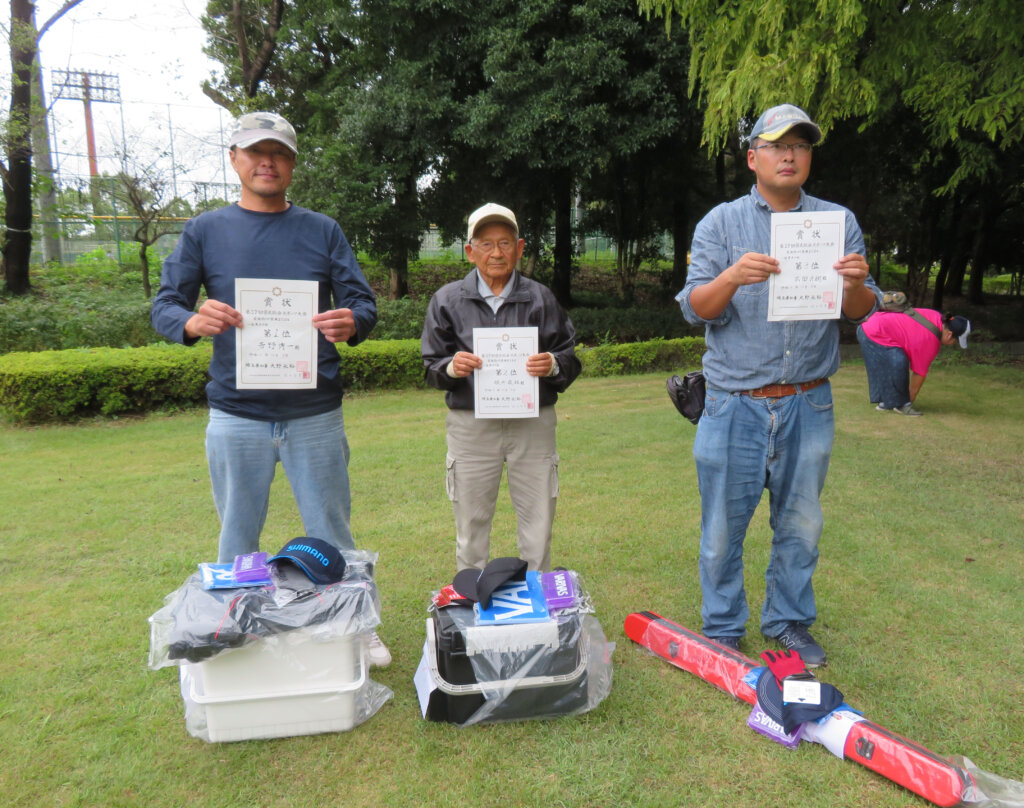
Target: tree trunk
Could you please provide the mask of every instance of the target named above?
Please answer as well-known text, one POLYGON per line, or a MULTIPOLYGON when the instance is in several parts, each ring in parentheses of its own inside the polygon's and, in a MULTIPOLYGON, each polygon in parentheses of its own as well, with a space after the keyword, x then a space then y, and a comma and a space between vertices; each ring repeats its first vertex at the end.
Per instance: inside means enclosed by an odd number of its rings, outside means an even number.
POLYGON ((681 291, 687 281, 689 244, 689 206, 685 195, 688 191, 681 190, 672 205, 672 222, 671 233, 673 240, 673 260, 670 283, 671 287, 670 291, 674 295, 681 291))
POLYGON ((966 270, 969 257, 969 252, 965 249, 958 249, 953 254, 945 287, 945 293, 951 296, 962 296, 963 281, 966 275, 966 270))
POLYGON ((991 263, 989 246, 992 227, 995 217, 992 203, 986 194, 981 200, 971 260, 971 269, 967 297, 969 302, 979 304, 983 302, 983 281, 984 275, 991 263))
POLYGON ((139 253, 140 262, 144 295, 147 300, 151 298, 151 287, 147 246, 144 242, 140 242, 139 253))
POLYGON ((43 263, 62 263, 61 233, 58 219, 57 188, 52 162, 50 149, 47 111, 42 86, 41 67, 37 60, 33 70, 33 91, 37 100, 32 133, 32 146, 36 162, 39 181, 39 192, 38 203, 42 235, 43 263))
POLYGON ((958 234, 960 223, 961 197, 959 193, 954 193, 948 219, 943 230, 943 245, 940 260, 940 265, 932 295, 931 308, 942 312, 943 301, 955 252, 959 241, 958 234))
POLYGON ((392 253, 389 270, 389 283, 388 300, 396 300, 408 296, 408 250, 403 243, 392 253))
POLYGON ((949 269, 948 263, 944 258, 940 264, 940 268, 937 274, 932 296, 931 307, 936 310, 941 311, 943 303, 944 289, 949 269))
POLYGON ((616 258, 616 267, 619 295, 626 307, 633 304, 635 293, 635 279, 639 260, 637 256, 639 252, 639 244, 634 240, 627 239, 617 243, 616 258))
POLYGON ((419 199, 416 184, 416 178, 412 176, 401 181, 396 177, 395 215, 393 222, 393 239, 394 248, 390 250, 389 271, 389 285, 388 298, 394 300, 407 297, 409 293, 408 278, 408 266, 410 258, 418 244, 418 233, 409 232, 411 226, 414 230, 419 217, 419 199))
POLYGON ((570 308, 572 304, 571 282, 572 258, 571 209, 573 202, 571 175, 566 169, 556 173, 554 184, 555 231, 554 262, 551 288, 556 298, 563 307, 570 308))
POLYGON ((30 290, 29 267, 32 240, 31 153, 30 130, 32 64, 36 53, 36 32, 33 23, 34 4, 29 0, 11 0, 10 56, 11 60, 11 90, 10 113, 7 123, 7 166, 3 176, 3 189, 6 206, 5 215, 6 234, 3 249, 3 270, 6 287, 11 294, 22 295, 30 290))

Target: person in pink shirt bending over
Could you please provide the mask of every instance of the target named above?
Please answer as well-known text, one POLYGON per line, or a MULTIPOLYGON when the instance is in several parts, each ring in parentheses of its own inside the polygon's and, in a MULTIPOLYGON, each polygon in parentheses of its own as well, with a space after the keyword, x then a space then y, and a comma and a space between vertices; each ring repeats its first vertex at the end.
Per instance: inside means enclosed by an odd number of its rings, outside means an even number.
POLYGON ((961 347, 966 349, 971 326, 970 321, 961 316, 943 315, 934 310, 920 308, 897 312, 877 311, 857 327, 857 336, 862 349, 868 376, 870 402, 877 403, 876 409, 908 416, 923 414, 912 406, 923 385, 930 366, 943 345, 951 346, 957 339, 961 347))

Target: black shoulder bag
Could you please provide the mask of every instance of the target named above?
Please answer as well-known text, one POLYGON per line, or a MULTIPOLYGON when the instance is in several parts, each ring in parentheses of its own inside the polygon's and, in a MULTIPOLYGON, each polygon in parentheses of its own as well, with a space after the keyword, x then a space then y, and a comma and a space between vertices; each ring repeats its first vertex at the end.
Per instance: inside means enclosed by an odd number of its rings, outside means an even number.
POLYGON ((693 424, 697 424, 704 410, 706 391, 705 377, 701 371, 692 371, 684 376, 674 375, 668 379, 666 383, 668 394, 677 410, 693 424))

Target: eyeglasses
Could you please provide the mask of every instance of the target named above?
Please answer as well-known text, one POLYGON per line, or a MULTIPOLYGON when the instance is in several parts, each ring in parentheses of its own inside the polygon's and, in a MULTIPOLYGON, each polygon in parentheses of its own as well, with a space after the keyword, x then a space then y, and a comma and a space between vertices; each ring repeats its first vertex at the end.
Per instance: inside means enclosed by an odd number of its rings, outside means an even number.
POLYGON ((785 144, 781 143, 768 143, 757 146, 750 147, 755 150, 767 150, 770 155, 778 157, 784 156, 788 150, 792 150, 795 155, 807 155, 811 153, 812 149, 812 145, 808 143, 785 144))
POLYGON ((475 240, 470 241, 475 249, 485 254, 491 254, 497 246, 503 253, 511 253, 517 243, 509 240, 502 240, 497 242, 489 241, 479 241, 475 240))

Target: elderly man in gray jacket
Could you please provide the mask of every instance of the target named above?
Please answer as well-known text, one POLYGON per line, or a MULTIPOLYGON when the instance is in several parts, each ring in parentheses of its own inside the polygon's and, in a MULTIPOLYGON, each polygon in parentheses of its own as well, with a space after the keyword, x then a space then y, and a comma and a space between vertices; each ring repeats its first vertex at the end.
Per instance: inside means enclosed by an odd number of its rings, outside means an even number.
POLYGON ((582 371, 574 351, 575 335, 572 323, 549 289, 515 270, 524 248, 513 211, 491 202, 470 214, 465 252, 475 267, 464 279, 445 285, 431 298, 422 335, 422 353, 428 384, 447 393, 447 488, 456 521, 456 569, 483 568, 489 559, 491 527, 503 468, 507 467, 510 496, 517 516, 518 552, 533 571, 551 569, 550 543, 558 490, 555 401, 582 371), (537 326, 539 352, 528 357, 525 372, 539 379, 539 417, 523 418, 476 418, 475 413, 475 371, 483 367, 483 359, 473 352, 473 328, 537 326))

